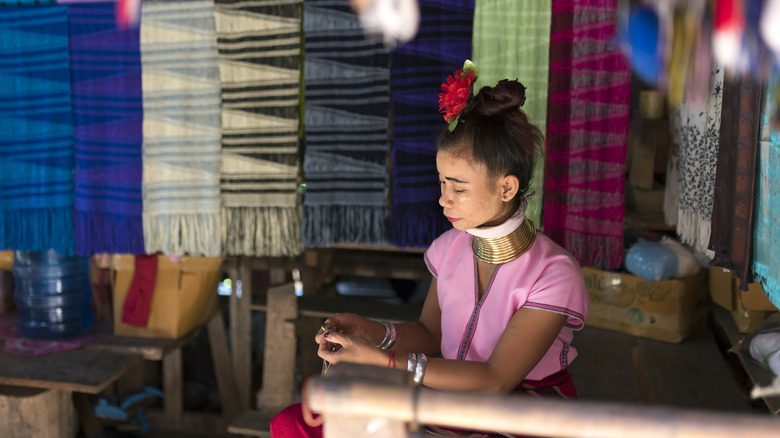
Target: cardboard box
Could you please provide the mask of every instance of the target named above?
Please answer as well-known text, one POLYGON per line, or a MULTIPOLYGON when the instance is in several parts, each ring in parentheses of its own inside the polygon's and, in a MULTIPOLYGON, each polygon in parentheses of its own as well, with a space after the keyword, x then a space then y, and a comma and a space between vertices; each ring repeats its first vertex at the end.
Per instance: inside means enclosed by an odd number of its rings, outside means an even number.
POLYGON ((708 270, 709 272, 709 291, 713 302, 718 305, 728 310, 734 310, 734 282, 731 272, 720 267, 714 266, 710 266, 708 270))
POLYGON ((749 333, 757 329, 766 318, 774 312, 761 310, 746 310, 743 304, 741 294, 734 294, 734 307, 731 311, 732 318, 736 326, 737 330, 741 333, 749 333))
POLYGON ((678 343, 705 325, 709 306, 706 271, 701 271, 695 275, 684 279, 670 279, 658 281, 647 281, 639 277, 628 273, 605 271, 592 268, 583 268, 583 273, 590 296, 590 306, 586 320, 587 325, 620 331, 632 335, 674 343, 678 343))
POLYGON ((217 288, 222 272, 222 258, 200 257, 183 257, 177 262, 171 261, 169 256, 158 255, 158 269, 147 327, 143 328, 121 323, 124 303, 134 275, 135 267, 135 258, 131 255, 114 255, 111 260, 113 296, 114 334, 120 336, 175 339, 184 335, 196 327, 208 321, 217 310, 217 288))
POLYGON ((8 250, 0 251, 0 270, 11 271, 13 266, 14 260, 14 251, 8 250))
POLYGON ((655 174, 664 174, 666 170, 670 140, 669 119, 652 120, 642 119, 636 119, 631 122, 629 129, 627 170, 628 176, 628 186, 649 190, 653 190, 655 179, 655 174))
POLYGON ((766 311, 777 311, 778 309, 769 299, 765 293, 760 283, 756 280, 748 285, 748 291, 739 291, 739 280, 734 278, 731 271, 720 267, 713 266, 709 268, 710 274, 710 295, 715 303, 728 310, 734 310, 736 306, 736 301, 738 297, 744 310, 766 311))
POLYGON ((743 291, 739 290, 739 281, 735 279, 734 282, 734 288, 735 294, 740 296, 741 302, 745 310, 772 311, 777 311, 778 309, 770 300, 764 291, 760 282, 756 281, 748 285, 748 291, 743 291))

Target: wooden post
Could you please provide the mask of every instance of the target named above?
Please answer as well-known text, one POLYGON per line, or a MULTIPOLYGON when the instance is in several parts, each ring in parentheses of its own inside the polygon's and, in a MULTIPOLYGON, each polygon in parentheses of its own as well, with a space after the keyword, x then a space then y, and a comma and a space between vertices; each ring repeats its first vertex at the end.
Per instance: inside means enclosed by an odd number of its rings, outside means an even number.
POLYGON ((215 373, 222 409, 223 417, 228 424, 231 421, 238 415, 239 411, 238 392, 235 377, 232 370, 223 318, 221 312, 217 312, 208 324, 208 333, 215 373))
POLYGON ((236 258, 230 270, 230 274, 232 281, 232 292, 230 298, 230 318, 232 355, 240 410, 249 409, 251 402, 252 372, 251 363, 251 333, 252 261, 250 257, 236 258), (242 291, 240 299, 237 294, 237 283, 240 278, 242 285, 242 291))
POLYGON ((261 411, 272 414, 280 411, 293 402, 296 355, 296 346, 295 320, 298 314, 294 285, 292 283, 268 288, 264 356, 261 411))
POLYGON ((163 376, 164 408, 167 426, 173 430, 181 430, 183 409, 183 398, 182 393, 183 387, 181 349, 177 348, 165 355, 162 360, 163 376))

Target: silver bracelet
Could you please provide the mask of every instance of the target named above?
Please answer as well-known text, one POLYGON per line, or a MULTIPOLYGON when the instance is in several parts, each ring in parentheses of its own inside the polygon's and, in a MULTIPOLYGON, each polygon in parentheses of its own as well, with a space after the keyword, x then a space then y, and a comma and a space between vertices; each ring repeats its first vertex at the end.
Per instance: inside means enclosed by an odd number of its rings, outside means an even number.
POLYGON ((407 370, 409 372, 415 372, 415 370, 417 366, 418 358, 417 360, 417 355, 414 353, 409 353, 408 355, 407 370))
POLYGON ((414 378, 413 379, 415 384, 421 385, 426 371, 427 363, 427 357, 424 353, 420 353, 417 357, 417 362, 415 368, 414 378))
POLYGON ((386 321, 378 321, 383 325, 385 329, 385 334, 384 338, 376 347, 384 350, 388 350, 393 347, 395 343, 397 335, 396 326, 386 321))

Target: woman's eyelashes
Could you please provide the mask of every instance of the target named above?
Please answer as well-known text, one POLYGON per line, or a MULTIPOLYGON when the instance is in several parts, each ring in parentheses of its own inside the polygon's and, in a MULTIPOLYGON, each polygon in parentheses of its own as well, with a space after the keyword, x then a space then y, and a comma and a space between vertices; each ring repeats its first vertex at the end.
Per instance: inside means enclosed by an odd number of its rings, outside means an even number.
MULTIPOLYGON (((439 180, 439 184, 441 188, 442 191, 444 191, 446 181, 443 180, 439 180)), ((462 190, 455 189, 453 186, 453 192, 457 194, 462 194, 466 191, 461 189, 462 190)))

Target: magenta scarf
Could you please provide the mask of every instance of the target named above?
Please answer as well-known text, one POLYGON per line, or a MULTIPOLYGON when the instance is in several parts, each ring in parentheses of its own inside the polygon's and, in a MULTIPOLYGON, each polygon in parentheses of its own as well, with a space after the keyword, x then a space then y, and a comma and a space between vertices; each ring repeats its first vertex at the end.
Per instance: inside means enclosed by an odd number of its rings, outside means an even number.
POLYGON ((569 251, 582 265, 613 269, 621 266, 623 235, 625 165, 629 119, 631 76, 630 65, 614 44, 617 2, 557 0, 552 5, 549 96, 543 232, 569 251))

